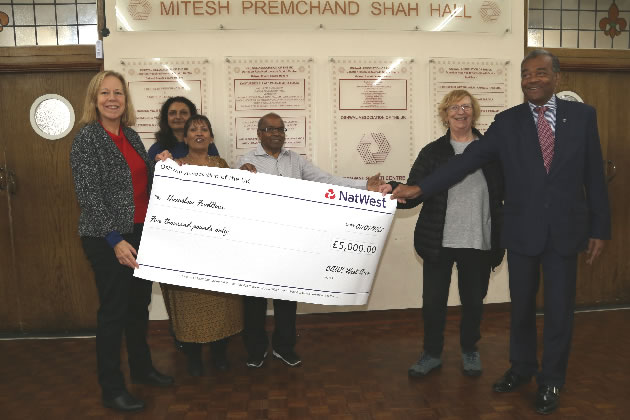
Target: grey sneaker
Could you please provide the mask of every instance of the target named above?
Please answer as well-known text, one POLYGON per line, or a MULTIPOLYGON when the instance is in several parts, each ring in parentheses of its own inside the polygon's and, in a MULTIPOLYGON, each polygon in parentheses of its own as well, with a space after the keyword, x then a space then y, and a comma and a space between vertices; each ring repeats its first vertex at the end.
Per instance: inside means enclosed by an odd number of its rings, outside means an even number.
POLYGON ((411 366, 408 370, 408 375, 414 377, 421 377, 427 375, 431 371, 438 368, 442 366, 442 362, 441 358, 436 358, 431 356, 426 353, 423 353, 418 361, 411 366))
POLYGON ((281 360, 289 366, 294 367, 300 365, 302 362, 300 356, 292 350, 283 352, 282 353, 273 349, 273 356, 277 359, 281 360))
POLYGON ((247 359, 246 364, 247 367, 252 368, 259 368, 263 366, 265 359, 266 358, 268 353, 265 351, 263 355, 251 356, 247 359))
POLYGON ((462 367, 464 375, 473 376, 480 376, 482 372, 482 366, 479 351, 475 351, 473 352, 468 352, 462 353, 462 367))

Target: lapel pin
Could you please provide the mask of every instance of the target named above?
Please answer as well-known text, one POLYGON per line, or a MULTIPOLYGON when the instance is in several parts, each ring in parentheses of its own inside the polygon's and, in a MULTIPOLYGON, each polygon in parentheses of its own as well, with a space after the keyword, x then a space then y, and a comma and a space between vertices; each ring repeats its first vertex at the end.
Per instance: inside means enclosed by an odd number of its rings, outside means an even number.
POLYGON ((564 123, 566 123, 567 119, 565 118, 563 118, 562 121, 564 123))

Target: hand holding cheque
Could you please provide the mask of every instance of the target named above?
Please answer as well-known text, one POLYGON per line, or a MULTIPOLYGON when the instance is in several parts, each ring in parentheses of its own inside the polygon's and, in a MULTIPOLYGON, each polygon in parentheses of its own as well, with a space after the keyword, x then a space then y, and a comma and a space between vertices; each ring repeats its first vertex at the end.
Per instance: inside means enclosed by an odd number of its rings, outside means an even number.
POLYGON ((399 184, 392 192, 392 186, 388 184, 383 184, 379 186, 379 190, 382 194, 384 196, 391 193, 391 200, 397 199, 396 200, 401 203, 406 203, 406 199, 414 199, 423 194, 419 186, 411 185, 399 184))
POLYGON ((284 299, 313 303, 344 305, 366 303, 381 253, 395 210, 396 201, 384 199, 380 194, 356 189, 238 170, 201 167, 179 166, 170 160, 157 165, 151 197, 138 257, 139 268, 134 274, 139 277, 165 283, 236 294, 284 299))

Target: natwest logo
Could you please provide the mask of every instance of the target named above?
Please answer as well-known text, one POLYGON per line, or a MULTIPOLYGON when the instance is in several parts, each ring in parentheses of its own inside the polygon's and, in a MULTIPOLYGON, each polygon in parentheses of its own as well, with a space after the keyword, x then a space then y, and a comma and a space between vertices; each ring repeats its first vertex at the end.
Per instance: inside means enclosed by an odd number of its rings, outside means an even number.
POLYGON ((385 197, 378 199, 372 197, 368 194, 354 193, 348 193, 343 191, 339 191, 339 200, 351 203, 356 203, 369 206, 380 208, 386 208, 386 199, 385 197))
POLYGON ((328 192, 325 193, 325 197, 331 199, 335 199, 336 196, 334 191, 333 189, 329 189, 328 192))

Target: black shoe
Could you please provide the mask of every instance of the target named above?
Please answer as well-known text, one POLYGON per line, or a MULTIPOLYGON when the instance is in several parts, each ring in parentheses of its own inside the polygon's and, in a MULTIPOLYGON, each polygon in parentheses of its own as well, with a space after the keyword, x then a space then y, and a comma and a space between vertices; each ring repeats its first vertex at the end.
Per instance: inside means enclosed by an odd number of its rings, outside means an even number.
POLYGON ((187 369, 189 374, 193 377, 198 377, 203 376, 204 373, 202 359, 199 357, 187 356, 187 369))
POLYGON ((257 356, 251 356, 247 359, 246 366, 252 368, 259 368, 263 366, 265 358, 266 358, 268 353, 264 351, 264 354, 257 356))
POLYGON ((287 351, 280 353, 279 351, 273 350, 273 356, 278 359, 282 360, 286 365, 293 367, 300 365, 302 361, 299 356, 293 350, 287 351))
POLYGON ((229 368, 229 363, 227 359, 227 350, 228 338, 224 338, 210 343, 211 357, 213 365, 217 371, 227 371, 229 368))
POLYGON ((216 370, 224 372, 229 370, 230 365, 226 357, 225 356, 221 357, 213 356, 212 361, 214 366, 216 370))
POLYGON ((520 386, 531 381, 531 376, 523 376, 516 373, 510 368, 505 373, 498 381, 493 384, 493 388, 494 392, 503 393, 511 392, 520 386))
POLYGON ((546 385, 541 385, 538 389, 536 396, 535 405, 535 409, 537 413, 542 414, 549 414, 553 412, 558 406, 559 397, 560 393, 560 388, 552 386, 546 385))
POLYGON ((124 393, 116 397, 112 398, 103 398, 102 401, 103 406, 107 408, 111 408, 120 411, 125 412, 142 411, 145 407, 145 403, 141 400, 134 397, 126 391, 124 393))
POLYGON ((202 346, 200 343, 188 342, 182 342, 182 350, 186 356, 187 360, 187 369, 189 374, 194 377, 198 377, 203 375, 202 350, 202 346))
POLYGON ((151 385, 152 386, 166 387, 170 386, 174 384, 174 380, 172 377, 162 374, 153 368, 149 373, 142 377, 132 377, 132 383, 137 384, 151 385))

